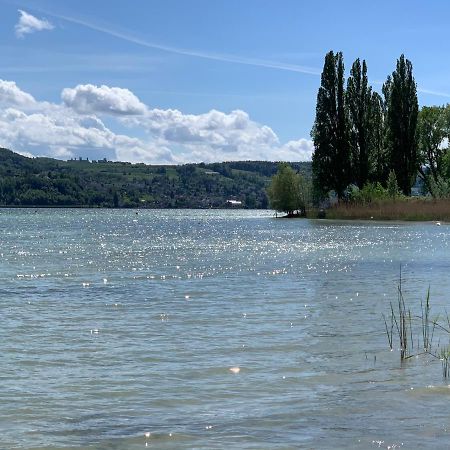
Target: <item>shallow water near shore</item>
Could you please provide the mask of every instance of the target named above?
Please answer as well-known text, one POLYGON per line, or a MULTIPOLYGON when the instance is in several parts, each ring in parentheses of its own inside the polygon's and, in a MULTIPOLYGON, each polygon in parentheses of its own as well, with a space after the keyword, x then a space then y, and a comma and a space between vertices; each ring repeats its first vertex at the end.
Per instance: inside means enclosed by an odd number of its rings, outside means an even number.
POLYGON ((449 448, 450 442, 448 415, 450 384, 442 379, 440 362, 419 358, 401 364, 398 350, 389 351, 381 314, 389 311, 389 300, 396 301, 399 268, 402 263, 404 292, 409 304, 418 311, 429 284, 433 311, 440 312, 449 304, 450 280, 450 226, 413 223, 369 223, 304 220, 274 220, 269 211, 238 211, 134 210, 2 209, 0 213, 0 352, 1 364, 0 415, 0 448, 156 449, 425 448, 449 448))

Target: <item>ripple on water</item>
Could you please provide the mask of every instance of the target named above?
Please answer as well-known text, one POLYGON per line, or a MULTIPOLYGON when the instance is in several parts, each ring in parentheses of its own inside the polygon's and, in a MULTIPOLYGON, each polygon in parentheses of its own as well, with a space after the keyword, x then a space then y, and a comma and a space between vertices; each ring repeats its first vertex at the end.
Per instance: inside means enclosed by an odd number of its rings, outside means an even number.
POLYGON ((14 210, 0 210, 1 255, 0 268, 2 383, 0 406, 3 427, 0 448, 38 448, 71 446, 77 448, 164 448, 372 448, 393 448, 403 442, 405 448, 448 447, 450 443, 445 414, 450 388, 442 382, 440 365, 418 361, 399 366, 397 351, 388 352, 381 315, 395 297, 399 264, 404 265, 404 294, 420 307, 419 297, 431 283, 434 308, 444 308, 450 286, 449 228, 415 224, 350 224, 327 221, 275 221, 268 211, 138 211, 54 210, 14 210))

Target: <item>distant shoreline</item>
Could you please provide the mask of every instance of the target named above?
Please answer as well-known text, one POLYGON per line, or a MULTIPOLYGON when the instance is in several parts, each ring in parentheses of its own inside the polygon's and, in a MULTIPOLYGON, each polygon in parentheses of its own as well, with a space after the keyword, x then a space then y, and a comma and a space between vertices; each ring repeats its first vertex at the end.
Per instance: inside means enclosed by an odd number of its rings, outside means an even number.
MULTIPOLYGON (((6 149, 0 148, 0 201, 3 207, 37 207, 90 208, 103 207, 107 208, 170 209, 186 208, 201 209, 226 207, 227 202, 240 202, 242 207, 250 209, 265 209, 269 206, 266 189, 278 167, 278 162, 266 161, 235 161, 216 163, 205 163, 164 166, 113 162, 65 161, 48 158, 28 158, 6 149)), ((311 162, 292 162, 292 167, 310 179, 312 169, 311 162)))
POLYGON ((155 207, 109 207, 105 206, 71 205, 63 206, 65 205, 0 205, 0 209, 83 209, 119 210, 140 211, 163 210, 191 210, 195 211, 216 210, 241 211, 271 211, 270 209, 258 208, 227 207, 155 207))
MULTIPOLYGON (((326 210, 326 218, 318 218, 318 209, 310 210, 306 217, 297 216, 293 217, 289 217, 281 216, 275 217, 275 211, 270 209, 254 208, 225 207, 203 208, 147 208, 125 207, 80 206, 50 206, 46 205, 42 206, 29 206, 13 205, 9 206, 1 205, 0 210, 4 210, 11 209, 16 210, 20 209, 29 210, 42 210, 47 209, 52 210, 69 209, 78 210, 82 209, 91 210, 117 210, 128 211, 137 213, 147 211, 176 211, 178 210, 195 211, 263 211, 271 214, 266 218, 281 219, 298 219, 302 220, 306 219, 328 223, 332 222, 343 223, 382 224, 398 224, 417 223, 435 225, 450 225, 449 219, 414 217, 409 218, 395 216, 389 217, 355 217, 342 217, 337 212, 342 208, 331 208, 326 210)), ((369 207, 366 211, 370 211, 369 207)), ((352 209, 351 207, 346 209, 352 209)))

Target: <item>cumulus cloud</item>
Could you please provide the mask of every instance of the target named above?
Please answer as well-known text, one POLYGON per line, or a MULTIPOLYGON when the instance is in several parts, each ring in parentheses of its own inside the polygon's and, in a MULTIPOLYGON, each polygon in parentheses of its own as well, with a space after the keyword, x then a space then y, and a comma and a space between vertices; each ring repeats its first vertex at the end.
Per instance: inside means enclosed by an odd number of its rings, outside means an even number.
POLYGON ((58 110, 54 108, 43 112, 26 113, 13 108, 8 108, 0 114, 0 145, 21 151, 31 151, 35 148, 34 154, 52 156, 58 158, 67 158, 94 150, 109 150, 111 154, 110 158, 115 159, 118 153, 125 156, 130 154, 130 161, 161 162, 174 162, 171 153, 164 149, 157 149, 139 139, 115 133, 104 125, 102 121, 94 117, 80 117, 68 114, 62 109, 58 110))
POLYGON ((175 164, 184 162, 182 159, 175 157, 171 149, 163 144, 153 143, 147 143, 144 145, 137 139, 134 145, 132 138, 121 137, 116 140, 116 158, 120 161, 127 161, 135 163, 143 162, 151 164, 152 163, 175 164))
POLYGON ((312 140, 308 140, 303 138, 303 139, 288 141, 287 143, 280 147, 279 154, 279 159, 287 161, 310 161, 314 150, 314 146, 312 140))
POLYGON ((0 78, 0 103, 3 105, 17 106, 24 107, 34 105, 36 102, 32 95, 23 91, 17 86, 15 82, 2 80, 0 78))
POLYGON ((62 104, 37 101, 28 93, 21 90, 14 82, 0 80, 0 104, 5 106, 0 112, 0 146, 35 155, 43 155, 66 159, 72 157, 102 154, 110 159, 134 162, 157 163, 210 162, 232 160, 270 160, 301 161, 310 160, 313 150, 312 142, 304 138, 282 144, 274 131, 269 127, 252 120, 247 113, 241 110, 235 110, 228 113, 212 110, 203 114, 185 114, 178 110, 149 109, 130 90, 105 86, 82 85, 62 90, 62 104), (114 131, 115 125, 129 129, 127 133, 118 134, 114 131), (103 122, 104 117, 108 118, 108 126, 103 122))
POLYGON ((67 88, 63 90, 61 96, 65 105, 82 114, 89 113, 95 113, 117 115, 140 115, 145 113, 147 108, 130 90, 116 87, 101 86, 97 86, 90 84, 79 85, 74 88, 67 88))
POLYGON ((52 30, 54 27, 48 20, 44 19, 40 19, 22 10, 17 10, 20 14, 19 20, 15 27, 15 33, 18 38, 23 38, 26 34, 30 34, 39 31, 48 30, 52 30))
POLYGON ((234 110, 228 114, 215 110, 200 115, 184 114, 177 110, 164 110, 155 109, 147 111, 144 116, 131 119, 125 122, 140 126, 147 130, 153 135, 172 144, 183 145, 187 146, 191 149, 196 146, 202 148, 206 145, 213 153, 221 152, 228 154, 228 158, 232 158, 234 154, 238 155, 245 148, 252 148, 254 152, 259 148, 272 147, 279 145, 278 138, 271 128, 251 120, 246 112, 239 110, 234 110))

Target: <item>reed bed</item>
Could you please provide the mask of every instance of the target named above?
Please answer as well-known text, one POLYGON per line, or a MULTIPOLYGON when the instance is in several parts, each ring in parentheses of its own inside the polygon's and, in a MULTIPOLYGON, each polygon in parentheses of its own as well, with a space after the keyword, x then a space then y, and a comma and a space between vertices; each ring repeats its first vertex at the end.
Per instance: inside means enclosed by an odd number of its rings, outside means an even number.
POLYGON ((373 201, 365 204, 357 203, 348 203, 342 202, 335 206, 326 210, 326 218, 331 219, 366 220, 394 220, 417 221, 439 221, 450 222, 450 199, 407 198, 401 199, 388 199, 373 201))
POLYGON ((428 288, 425 301, 421 300, 420 316, 411 314, 411 310, 407 307, 403 293, 401 270, 398 288, 396 306, 390 301, 390 315, 387 317, 383 314, 385 329, 389 347, 392 351, 397 341, 401 361, 404 361, 414 356, 427 355, 441 361, 443 377, 446 379, 450 377, 450 318, 446 312, 444 325, 441 322, 438 314, 434 319, 431 315, 430 292, 430 288, 428 288), (436 333, 438 337, 437 345, 432 344, 436 333), (441 342, 449 342, 449 345, 441 345, 441 342), (416 341, 416 347, 413 345, 416 341))

